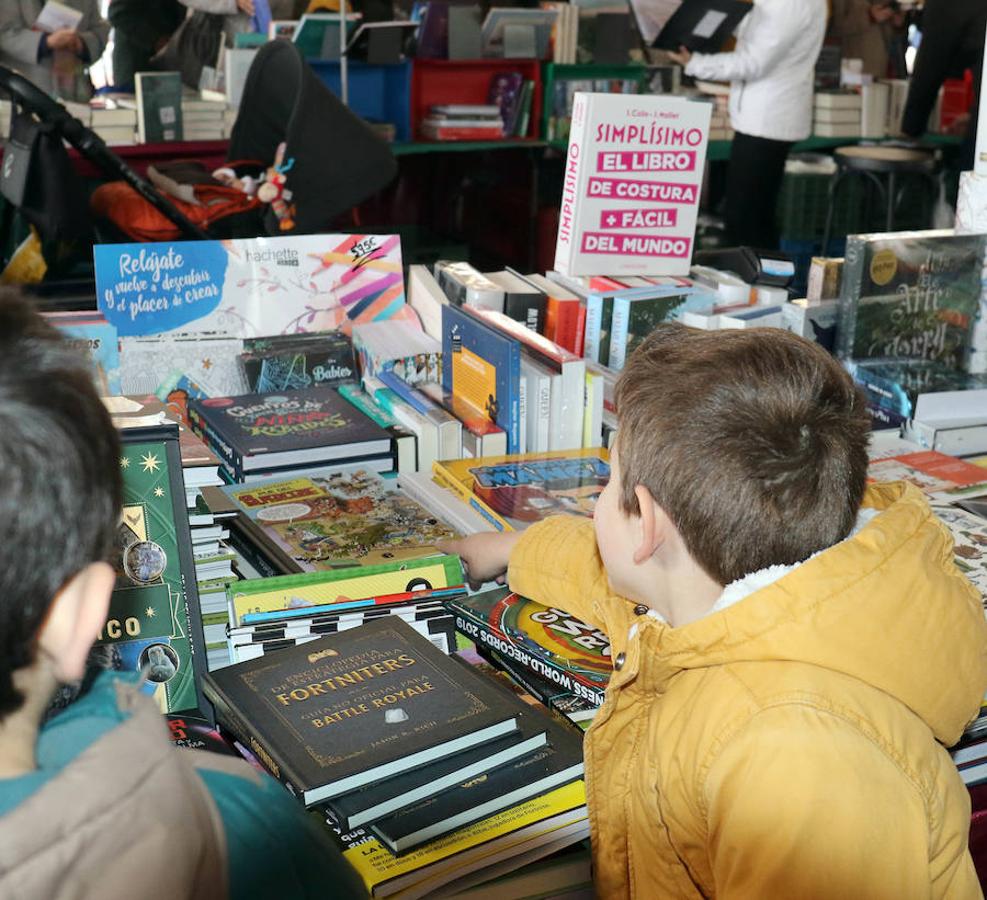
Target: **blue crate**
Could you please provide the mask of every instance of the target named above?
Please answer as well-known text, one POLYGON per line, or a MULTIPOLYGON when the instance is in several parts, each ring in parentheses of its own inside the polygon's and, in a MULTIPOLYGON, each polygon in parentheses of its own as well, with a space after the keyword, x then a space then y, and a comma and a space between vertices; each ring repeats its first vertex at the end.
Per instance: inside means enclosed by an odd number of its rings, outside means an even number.
MULTIPOLYGON (((406 61, 393 64, 379 65, 353 60, 348 62, 348 79, 349 107, 364 119, 394 123, 396 129, 395 140, 400 143, 410 140, 410 103, 411 61, 406 61)), ((340 64, 338 60, 319 60, 309 59, 309 64, 321 81, 337 95, 341 95, 340 64)))

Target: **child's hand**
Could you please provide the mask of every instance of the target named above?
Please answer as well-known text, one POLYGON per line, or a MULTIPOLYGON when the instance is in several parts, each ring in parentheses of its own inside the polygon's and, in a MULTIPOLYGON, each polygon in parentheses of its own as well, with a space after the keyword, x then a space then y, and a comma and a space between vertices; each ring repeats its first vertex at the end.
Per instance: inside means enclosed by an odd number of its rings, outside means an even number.
POLYGON ((519 531, 509 533, 483 533, 472 535, 462 539, 442 543, 440 547, 444 552, 459 555, 463 562, 467 577, 471 588, 476 589, 485 583, 494 580, 503 585, 511 551, 521 537, 519 531))

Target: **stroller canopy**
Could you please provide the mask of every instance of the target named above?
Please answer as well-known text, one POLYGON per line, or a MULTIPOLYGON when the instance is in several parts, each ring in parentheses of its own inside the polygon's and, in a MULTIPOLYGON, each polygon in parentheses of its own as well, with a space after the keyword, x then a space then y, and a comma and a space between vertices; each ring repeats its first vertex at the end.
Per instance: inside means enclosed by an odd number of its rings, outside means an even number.
MULTIPOLYGON (((259 50, 249 70, 231 140, 228 159, 274 161, 279 144, 285 142, 286 187, 295 206, 294 227, 287 233, 312 233, 325 229, 332 219, 385 187, 397 174, 397 163, 389 148, 366 123, 346 107, 315 75, 292 42, 274 39, 259 50)), ((265 230, 270 234, 284 233, 270 208, 265 213, 265 230)))

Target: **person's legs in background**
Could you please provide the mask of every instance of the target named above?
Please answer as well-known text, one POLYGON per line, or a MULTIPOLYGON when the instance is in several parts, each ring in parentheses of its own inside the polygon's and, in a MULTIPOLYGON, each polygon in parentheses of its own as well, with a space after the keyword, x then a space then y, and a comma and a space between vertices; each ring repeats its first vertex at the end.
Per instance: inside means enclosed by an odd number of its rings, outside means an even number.
POLYGON ((784 175, 785 162, 792 143, 756 137, 737 132, 732 143, 726 192, 725 217, 726 242, 731 246, 744 245, 762 249, 778 249, 778 236, 776 222, 776 207, 784 175))

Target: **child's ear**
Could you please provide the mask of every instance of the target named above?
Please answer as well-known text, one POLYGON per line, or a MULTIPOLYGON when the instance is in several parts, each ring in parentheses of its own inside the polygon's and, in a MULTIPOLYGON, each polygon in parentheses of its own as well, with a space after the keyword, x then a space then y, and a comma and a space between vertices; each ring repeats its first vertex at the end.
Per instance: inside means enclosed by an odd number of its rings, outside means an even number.
POLYGON ((639 513, 639 538, 634 551, 633 559, 634 563, 639 565, 649 560, 664 542, 665 538, 665 523, 667 518, 646 487, 639 485, 635 489, 635 495, 638 503, 639 513))
POLYGON ((96 562, 89 565, 74 576, 56 596, 39 634, 39 649, 52 662, 55 676, 63 682, 77 681, 84 676, 88 653, 105 623, 115 578, 114 568, 104 562, 96 562))

